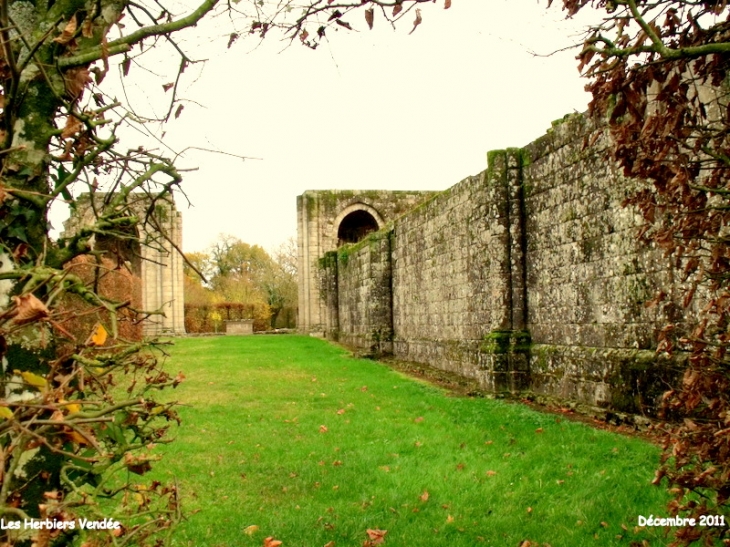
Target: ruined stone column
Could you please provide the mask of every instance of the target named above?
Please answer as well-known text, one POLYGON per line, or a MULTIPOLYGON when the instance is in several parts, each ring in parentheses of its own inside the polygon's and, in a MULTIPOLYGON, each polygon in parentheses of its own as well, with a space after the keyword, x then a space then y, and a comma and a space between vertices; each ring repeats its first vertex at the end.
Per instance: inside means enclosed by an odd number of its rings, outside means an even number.
POLYGON ((492 308, 490 332, 484 336, 480 359, 482 368, 486 370, 490 387, 495 391, 519 391, 529 386, 529 352, 530 336, 526 329, 527 300, 526 295, 525 264, 524 200, 521 175, 522 159, 520 149, 491 151, 488 155, 488 166, 485 183, 488 187, 488 218, 491 234, 491 239, 488 247, 490 270, 489 278, 492 308))

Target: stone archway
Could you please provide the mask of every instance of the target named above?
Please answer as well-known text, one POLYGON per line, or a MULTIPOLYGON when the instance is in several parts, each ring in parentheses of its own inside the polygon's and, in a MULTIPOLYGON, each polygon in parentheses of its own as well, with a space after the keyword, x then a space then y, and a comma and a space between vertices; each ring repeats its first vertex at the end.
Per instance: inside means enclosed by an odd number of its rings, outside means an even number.
POLYGON ((373 208, 363 203, 356 203, 348 206, 335 219, 334 226, 336 233, 337 247, 349 243, 355 243, 361 240, 368 234, 379 229, 384 225, 384 221, 378 212, 373 208))

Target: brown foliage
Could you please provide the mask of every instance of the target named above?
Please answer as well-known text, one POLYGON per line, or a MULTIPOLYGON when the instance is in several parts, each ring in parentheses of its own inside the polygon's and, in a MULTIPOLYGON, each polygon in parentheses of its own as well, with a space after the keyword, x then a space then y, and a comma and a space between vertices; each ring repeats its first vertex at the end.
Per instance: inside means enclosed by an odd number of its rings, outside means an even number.
MULTIPOLYGON (((79 276, 89 288, 95 289, 100 296, 115 302, 129 302, 128 306, 121 309, 118 314, 118 336, 126 340, 137 341, 142 340, 142 325, 135 311, 142 308, 142 280, 124 267, 109 259, 104 258, 99 262, 92 256, 78 256, 66 266, 66 271, 79 276)), ((108 311, 91 305, 75 294, 65 294, 59 306, 59 322, 66 331, 74 336, 78 342, 84 341, 97 323, 108 323, 108 311)))
MULTIPOLYGON (((627 176, 648 180, 652 185, 625 201, 640 210, 646 222, 640 236, 647 245, 655 245, 673 258, 681 279, 687 283, 683 302, 687 315, 693 318, 684 325, 669 325, 658 334, 658 352, 688 351, 691 358, 681 384, 664 395, 665 438, 663 459, 654 483, 667 479, 675 497, 669 507, 672 513, 698 517, 704 514, 730 514, 730 360, 727 353, 730 336, 730 240, 727 227, 730 220, 730 103, 723 88, 730 68, 730 14, 724 2, 663 1, 651 4, 644 0, 616 3, 563 0, 563 7, 572 15, 589 5, 608 10, 610 25, 592 28, 578 57, 581 69, 592 79, 587 88, 593 94, 590 111, 607 122, 613 141, 612 155, 627 176)), ((685 527, 677 530, 673 545, 687 545, 700 540, 707 545, 728 535, 725 527, 685 527)))

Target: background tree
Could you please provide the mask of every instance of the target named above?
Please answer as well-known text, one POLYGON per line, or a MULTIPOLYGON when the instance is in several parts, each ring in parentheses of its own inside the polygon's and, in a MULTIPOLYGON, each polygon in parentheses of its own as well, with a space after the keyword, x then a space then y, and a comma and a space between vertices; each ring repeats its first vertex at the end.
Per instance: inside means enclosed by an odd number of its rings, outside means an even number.
MULTIPOLYGON (((156 226, 182 176, 170 161, 144 149, 117 150, 117 131, 128 113, 97 87, 111 68, 110 59, 120 55, 124 71, 160 38, 174 44, 174 32, 194 25, 215 6, 215 0, 206 0, 190 13, 178 17, 135 2, 101 0, 92 2, 37 2, 2 0, 0 4, 0 330, 1 388, 0 415, 0 517, 6 519, 46 518, 70 522, 76 517, 117 518, 124 526, 116 531, 49 530, 0 530, 0 543, 46 546, 53 544, 140 545, 158 541, 153 536, 180 519, 176 488, 155 483, 143 488, 139 480, 130 480, 129 473, 143 474, 150 466, 149 447, 163 439, 167 422, 178 419, 169 404, 156 404, 151 394, 165 386, 175 386, 183 377, 172 378, 162 371, 144 343, 123 342, 117 324, 133 302, 125 294, 104 293, 98 280, 111 269, 125 266, 95 244, 103 238, 138 242, 141 223, 156 226), (57 241, 51 239, 48 214, 53 202, 64 200, 74 208, 83 192, 92 212, 73 232, 57 241), (101 314, 104 320, 93 328, 79 333, 68 319, 86 313, 101 314), (63 304, 69 295, 85 303, 87 309, 70 314, 63 304), (86 275, 68 267, 83 258, 86 275), (134 207, 142 199, 145 204, 141 216, 134 207), (116 495, 117 502, 99 503, 116 495)), ((190 60, 180 51, 180 72, 190 60)), ((141 243, 158 246, 162 240, 149 239, 141 243)))
POLYGON ((271 327, 275 328, 277 319, 284 309, 292 311, 292 318, 287 318, 286 326, 294 326, 291 322, 296 313, 298 302, 297 267, 298 263, 297 246, 294 238, 290 238, 273 251, 271 263, 266 275, 262 281, 268 296, 268 301, 272 311, 271 327))
POLYGON ((197 279, 191 282, 193 289, 186 297, 188 323, 192 331, 221 328, 217 321, 240 318, 221 315, 222 304, 241 304, 247 306, 246 311, 254 321, 254 330, 265 330, 276 327, 277 318, 284 309, 296 308, 297 298, 296 269, 296 249, 292 238, 275 250, 272 257, 260 246, 248 244, 230 235, 221 235, 207 253, 195 253, 186 256, 198 271, 207 273, 208 278, 207 287, 203 286, 199 276, 195 274, 197 279), (213 323, 204 322, 203 315, 213 313, 221 316, 213 323))

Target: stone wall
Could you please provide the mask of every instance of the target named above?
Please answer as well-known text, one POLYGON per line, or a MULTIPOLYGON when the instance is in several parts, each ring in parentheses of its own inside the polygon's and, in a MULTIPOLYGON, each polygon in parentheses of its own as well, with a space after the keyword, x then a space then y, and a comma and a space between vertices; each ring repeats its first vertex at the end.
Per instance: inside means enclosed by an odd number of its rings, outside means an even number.
POLYGON ((340 254, 338 258, 338 298, 345 304, 338 308, 339 340, 348 345, 370 349, 375 354, 392 353, 392 331, 393 317, 391 243, 393 231, 386 229, 372 235, 359 244, 340 254))
POLYGON ((299 315, 297 324, 299 329, 306 331, 325 333, 336 330, 337 317, 330 315, 333 306, 328 306, 321 294, 322 282, 319 266, 320 259, 328 252, 336 250, 338 246, 338 230, 344 220, 352 213, 365 212, 374 219, 379 229, 383 229, 386 225, 407 212, 435 192, 399 191, 336 191, 308 191, 297 198, 298 240, 298 259, 299 315))
POLYGON ((671 266, 658 250, 642 244, 635 238, 642 219, 636 209, 622 207, 621 202, 639 188, 637 182, 625 179, 606 158, 608 139, 582 117, 574 116, 555 130, 526 147, 522 172, 525 200, 528 313, 528 324, 532 339, 530 370, 532 390, 569 399, 587 400, 602 405, 623 408, 642 408, 667 387, 651 374, 657 329, 671 320, 681 319, 681 310, 669 301, 660 307, 645 307, 659 289, 673 286, 671 266))
POLYGON ((253 335, 253 320, 225 320, 225 331, 226 335, 253 335))
MULTIPOLYGON (((185 333, 184 312, 184 282, 183 259, 179 251, 182 247, 182 214, 175 209, 174 203, 166 202, 165 211, 160 220, 160 227, 165 231, 166 237, 162 239, 158 233, 142 234, 151 240, 152 244, 142 246, 143 309, 150 311, 160 311, 160 314, 152 315, 143 322, 144 334, 148 336, 167 334, 179 335, 185 333), (177 248, 173 247, 173 242, 177 248)), ((142 231, 146 232, 153 227, 145 226, 142 231)))
MULTIPOLYGON (((133 242, 128 249, 119 249, 118 240, 94 237, 95 250, 107 251, 106 245, 115 250, 108 255, 120 254, 130 272, 141 279, 142 291, 141 309, 152 314, 143 321, 143 334, 148 337, 164 334, 184 334, 184 283, 183 260, 179 251, 182 247, 182 214, 176 209, 173 197, 166 196, 155 201, 155 218, 158 226, 142 221, 137 227, 139 240, 133 242)), ((90 197, 84 196, 79 198, 76 213, 64 223, 64 235, 76 233, 85 226, 94 224, 95 211, 100 210, 100 204, 92 208, 90 197)), ((128 207, 141 219, 146 219, 150 205, 149 196, 133 193, 129 199, 128 207)), ((105 200, 105 195, 99 194, 96 199, 105 200)))
MULTIPOLYGON (((638 242, 636 235, 642 219, 635 210, 621 206, 624 199, 638 188, 638 183, 625 180, 607 158, 607 137, 583 117, 575 114, 555 124, 548 134, 523 148, 489 152, 487 170, 427 199, 360 243, 343 247, 320 260, 317 267, 325 333, 349 345, 379 351, 391 351, 396 358, 425 363, 478 380, 483 387, 495 391, 524 391, 635 413, 652 412, 656 398, 676 376, 676 364, 658 360, 653 352, 657 330, 669 321, 681 321, 683 315, 677 303, 682 290, 673 279, 671 266, 658 250, 638 242), (671 287, 669 299, 660 306, 646 307, 659 288, 671 287)), ((336 229, 337 212, 330 215, 336 229)))

